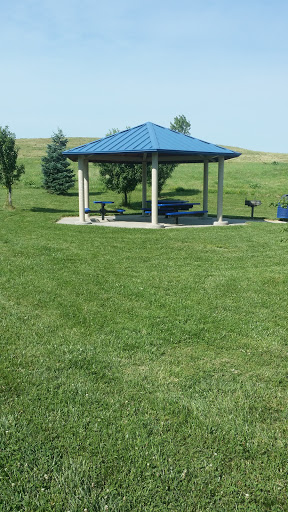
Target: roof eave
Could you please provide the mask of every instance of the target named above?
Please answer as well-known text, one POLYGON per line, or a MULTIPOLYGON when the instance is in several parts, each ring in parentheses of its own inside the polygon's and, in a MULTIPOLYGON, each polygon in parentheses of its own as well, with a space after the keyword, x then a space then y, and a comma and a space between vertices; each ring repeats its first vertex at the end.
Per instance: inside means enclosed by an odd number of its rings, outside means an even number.
MULTIPOLYGON (((151 151, 145 151, 148 162, 152 160, 152 153, 158 152, 159 158, 159 163, 193 163, 202 162, 207 159, 212 162, 217 161, 219 157, 223 157, 225 160, 235 158, 241 155, 241 153, 233 152, 200 152, 166 151, 162 150, 158 151, 151 151)), ((143 160, 143 156, 144 152, 135 151, 123 152, 95 153, 77 152, 69 151, 62 152, 66 157, 75 162, 82 156, 92 162, 107 163, 141 163, 143 160)))

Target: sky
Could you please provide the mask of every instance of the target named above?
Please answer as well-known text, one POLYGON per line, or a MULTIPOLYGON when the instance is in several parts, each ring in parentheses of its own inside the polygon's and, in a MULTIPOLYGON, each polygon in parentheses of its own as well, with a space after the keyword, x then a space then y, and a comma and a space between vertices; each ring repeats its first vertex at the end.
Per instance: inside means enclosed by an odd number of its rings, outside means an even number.
POLYGON ((0 126, 6 126, 20 138, 48 138, 61 127, 67 137, 103 137, 112 128, 123 130, 149 121, 169 128, 175 117, 183 114, 191 124, 191 136, 213 143, 261 151, 288 153, 287 119, 288 103, 288 0, 197 0, 101 0, 15 0, 1 5, 0 60, 1 67, 0 94, 0 126))

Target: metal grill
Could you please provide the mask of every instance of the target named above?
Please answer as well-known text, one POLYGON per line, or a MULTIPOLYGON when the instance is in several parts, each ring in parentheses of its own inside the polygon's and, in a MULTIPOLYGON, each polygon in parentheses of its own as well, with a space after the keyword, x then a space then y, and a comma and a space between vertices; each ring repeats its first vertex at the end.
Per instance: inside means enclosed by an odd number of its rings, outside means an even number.
POLYGON ((245 199, 245 205, 250 206, 251 208, 251 218, 255 217, 254 216, 254 207, 257 206, 261 205, 261 201, 259 200, 249 200, 245 199))

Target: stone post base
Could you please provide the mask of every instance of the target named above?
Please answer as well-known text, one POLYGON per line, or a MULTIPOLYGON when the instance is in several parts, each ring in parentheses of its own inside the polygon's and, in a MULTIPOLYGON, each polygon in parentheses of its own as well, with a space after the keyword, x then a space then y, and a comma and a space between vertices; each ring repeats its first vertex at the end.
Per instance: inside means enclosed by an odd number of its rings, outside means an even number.
POLYGON ((225 226, 229 225, 229 222, 227 221, 214 221, 213 224, 215 226, 225 226))

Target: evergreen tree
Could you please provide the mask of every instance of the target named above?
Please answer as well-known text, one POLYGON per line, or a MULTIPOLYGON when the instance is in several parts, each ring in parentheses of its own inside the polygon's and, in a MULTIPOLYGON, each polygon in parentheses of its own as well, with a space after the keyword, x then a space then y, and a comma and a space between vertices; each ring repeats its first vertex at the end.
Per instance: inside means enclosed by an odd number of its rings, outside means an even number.
POLYGON ((47 145, 47 156, 43 157, 42 160, 43 186, 48 192, 58 194, 65 194, 68 190, 74 186, 75 178, 74 172, 65 156, 62 153, 66 148, 68 140, 59 128, 57 133, 53 133, 52 138, 52 143, 47 145))
POLYGON ((8 194, 8 206, 12 208, 12 186, 14 182, 19 180, 21 176, 25 171, 25 168, 23 164, 17 166, 18 151, 20 150, 15 146, 16 138, 14 133, 10 132, 8 126, 4 128, 0 127, 0 183, 6 187, 8 194))

